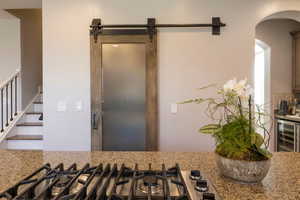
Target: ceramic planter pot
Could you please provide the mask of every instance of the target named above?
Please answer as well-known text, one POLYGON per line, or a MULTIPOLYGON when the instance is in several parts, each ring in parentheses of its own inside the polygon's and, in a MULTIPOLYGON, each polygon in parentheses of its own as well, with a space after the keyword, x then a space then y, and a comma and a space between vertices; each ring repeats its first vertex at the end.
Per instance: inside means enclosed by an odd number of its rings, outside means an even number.
POLYGON ((216 155, 216 160, 217 166, 221 175, 225 177, 233 179, 240 182, 247 183, 256 183, 262 181, 266 176, 270 168, 271 160, 259 161, 250 161, 234 160, 223 157, 217 154, 216 155))

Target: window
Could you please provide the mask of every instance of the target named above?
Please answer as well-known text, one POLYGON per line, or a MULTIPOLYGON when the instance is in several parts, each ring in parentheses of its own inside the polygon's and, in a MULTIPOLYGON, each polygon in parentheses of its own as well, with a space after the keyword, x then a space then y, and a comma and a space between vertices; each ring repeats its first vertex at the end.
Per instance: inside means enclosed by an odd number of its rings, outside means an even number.
POLYGON ((264 47, 263 49, 256 41, 255 50, 255 59, 254 78, 254 101, 256 105, 263 106, 265 103, 265 70, 266 62, 265 58, 266 58, 264 47))
MULTIPOLYGON (((254 76, 254 103, 259 106, 261 112, 271 113, 270 95, 270 60, 271 50, 269 46, 263 42, 259 40, 255 40, 255 55, 254 76)), ((268 116, 264 117, 266 118, 261 119, 261 123, 265 124, 268 127, 272 126, 268 119, 268 116)), ((263 130, 258 129, 257 131, 258 133, 263 134, 263 130)), ((256 111, 258 111, 257 108, 256 111)))

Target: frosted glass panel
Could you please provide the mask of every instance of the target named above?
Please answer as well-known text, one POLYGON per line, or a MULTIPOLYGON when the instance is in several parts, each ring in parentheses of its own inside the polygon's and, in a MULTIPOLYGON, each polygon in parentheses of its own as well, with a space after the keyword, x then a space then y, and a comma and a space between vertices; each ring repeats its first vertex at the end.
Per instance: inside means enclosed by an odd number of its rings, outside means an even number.
POLYGON ((118 151, 118 150, 129 151, 141 151, 145 150, 146 130, 146 121, 145 116, 146 106, 145 102, 146 96, 146 49, 145 44, 103 44, 102 49, 103 83, 103 97, 104 101, 103 106, 103 150, 118 151))

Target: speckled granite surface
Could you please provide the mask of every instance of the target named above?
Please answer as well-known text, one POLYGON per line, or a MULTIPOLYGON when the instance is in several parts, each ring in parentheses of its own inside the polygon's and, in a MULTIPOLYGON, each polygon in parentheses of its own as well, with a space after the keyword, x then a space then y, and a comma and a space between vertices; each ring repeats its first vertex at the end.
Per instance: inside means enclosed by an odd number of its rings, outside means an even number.
POLYGON ((221 197, 225 200, 300 200, 300 153, 275 153, 270 171, 266 178, 260 184, 252 185, 242 185, 223 178, 218 175, 214 158, 214 153, 178 153, 156 152, 52 152, 30 151, 12 151, 0 150, 0 191, 4 190, 18 181, 31 173, 42 165, 49 162, 53 166, 61 162, 67 166, 75 162, 82 166, 87 162, 95 165, 101 162, 108 163, 124 163, 129 166, 133 166, 135 163, 139 163, 139 168, 146 168, 148 163, 152 163, 154 168, 158 168, 164 162, 169 168, 176 163, 180 164, 182 169, 200 169, 209 176, 221 197))

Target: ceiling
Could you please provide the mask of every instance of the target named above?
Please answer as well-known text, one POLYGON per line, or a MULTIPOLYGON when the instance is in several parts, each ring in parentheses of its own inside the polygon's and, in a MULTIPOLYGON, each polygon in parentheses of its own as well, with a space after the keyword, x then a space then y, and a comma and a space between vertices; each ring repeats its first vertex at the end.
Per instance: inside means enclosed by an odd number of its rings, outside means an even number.
POLYGON ((3 9, 11 9, 28 8, 42 8, 42 0, 0 0, 0 8, 3 9))

